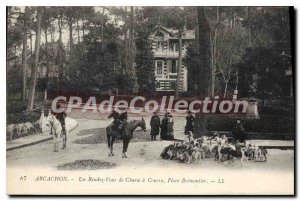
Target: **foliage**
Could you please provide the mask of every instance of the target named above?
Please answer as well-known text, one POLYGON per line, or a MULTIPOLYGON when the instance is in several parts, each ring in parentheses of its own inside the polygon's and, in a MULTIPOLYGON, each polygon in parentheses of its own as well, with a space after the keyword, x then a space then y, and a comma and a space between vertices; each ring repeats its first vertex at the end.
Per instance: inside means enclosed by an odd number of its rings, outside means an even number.
POLYGON ((152 51, 151 41, 149 39, 150 30, 145 29, 145 26, 141 26, 137 31, 136 46, 137 51, 135 60, 136 66, 136 70, 137 80, 139 87, 140 94, 141 93, 150 94, 154 93, 155 89, 155 76, 154 74, 155 70, 154 59, 152 51))
POLYGON ((240 78, 239 87, 242 96, 247 96, 249 91, 253 91, 256 92, 257 97, 264 99, 273 98, 277 99, 279 97, 286 95, 289 90, 288 80, 285 75, 285 64, 283 59, 280 55, 276 50, 276 47, 264 48, 259 47, 252 49, 247 49, 242 61, 239 65, 239 74, 240 78))
MULTIPOLYGON (((260 115, 260 119, 241 119, 241 121, 244 127, 246 132, 272 133, 278 133, 293 134, 295 131, 295 125, 293 119, 293 117, 277 115, 260 115)), ((206 129, 210 131, 227 131, 231 132, 233 128, 233 126, 238 118, 225 116, 213 116, 209 117, 206 117, 206 129)))

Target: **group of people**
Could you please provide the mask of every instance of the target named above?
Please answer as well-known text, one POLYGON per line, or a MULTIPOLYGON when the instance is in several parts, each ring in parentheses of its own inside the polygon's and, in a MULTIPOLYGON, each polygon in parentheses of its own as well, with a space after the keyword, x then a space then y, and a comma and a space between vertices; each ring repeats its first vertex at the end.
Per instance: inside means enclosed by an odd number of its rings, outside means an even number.
MULTIPOLYGON (((174 121, 172 115, 168 111, 164 116, 161 122, 160 118, 156 112, 154 112, 152 117, 150 121, 151 131, 150 133, 151 137, 151 141, 156 140, 156 136, 160 134, 162 140, 170 140, 174 139, 174 131, 173 127, 174 125, 174 121)), ((246 135, 245 130, 240 120, 236 120, 235 124, 233 126, 232 133, 234 141, 243 142, 246 140, 246 135)), ((186 117, 186 123, 184 133, 186 136, 193 134, 195 131, 195 118, 189 110, 188 113, 186 117)))
POLYGON ((152 117, 150 121, 151 131, 150 133, 151 137, 151 141, 156 140, 156 136, 160 134, 160 138, 163 140, 170 140, 174 139, 174 130, 173 125, 174 127, 174 122, 172 114, 168 112, 166 113, 165 114, 162 120, 163 121, 160 121, 160 117, 158 116, 157 112, 154 112, 152 117))
MULTIPOLYGON (((170 140, 174 139, 174 122, 172 114, 168 112, 166 112, 162 120, 160 122, 160 118, 157 113, 158 112, 154 112, 152 117, 150 121, 151 130, 150 134, 151 136, 151 141, 156 140, 156 136, 160 134, 160 138, 163 140, 170 140)), ((185 134, 189 134, 187 133, 192 132, 194 133, 194 122, 195 118, 194 117, 190 111, 189 110, 186 119, 185 134)))

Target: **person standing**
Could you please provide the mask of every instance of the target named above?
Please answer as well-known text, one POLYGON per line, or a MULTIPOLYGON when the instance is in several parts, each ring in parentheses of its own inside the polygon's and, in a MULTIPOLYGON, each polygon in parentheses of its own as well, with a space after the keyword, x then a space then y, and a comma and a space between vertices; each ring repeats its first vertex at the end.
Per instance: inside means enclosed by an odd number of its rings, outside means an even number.
POLYGON ((160 135, 161 140, 166 140, 167 138, 168 127, 167 129, 168 125, 168 114, 170 113, 166 113, 163 118, 161 122, 161 126, 160 124, 161 130, 161 134, 160 132, 161 137, 160 135))
POLYGON ((246 135, 245 130, 240 120, 237 120, 233 128, 232 135, 233 133, 233 137, 236 142, 240 142, 243 143, 246 139, 246 135))
POLYGON ((168 119, 167 126, 167 139, 170 140, 174 139, 174 120, 172 114, 169 113, 167 119, 168 119))
POLYGON ((186 123, 185 130, 184 134, 186 135, 190 134, 188 133, 190 132, 194 133, 194 123, 195 119, 191 112, 192 111, 188 111, 188 116, 186 118, 186 123))
POLYGON ((160 119, 158 115, 157 116, 157 112, 154 112, 152 117, 150 121, 151 131, 150 133, 151 137, 151 141, 156 140, 156 137, 159 133, 160 123, 160 119))

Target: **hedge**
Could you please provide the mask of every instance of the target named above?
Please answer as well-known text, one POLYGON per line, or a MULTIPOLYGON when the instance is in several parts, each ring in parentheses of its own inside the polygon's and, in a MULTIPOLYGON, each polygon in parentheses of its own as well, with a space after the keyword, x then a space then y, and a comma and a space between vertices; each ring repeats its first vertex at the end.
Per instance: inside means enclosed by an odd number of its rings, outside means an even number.
POLYGON ((11 124, 15 124, 29 122, 33 123, 39 120, 41 113, 37 111, 38 112, 32 112, 28 114, 20 113, 13 113, 7 114, 6 124, 8 125, 11 124))
POLYGON ((234 125, 237 119, 240 119, 242 124, 247 132, 271 133, 279 133, 294 134, 295 132, 295 125, 294 118, 292 117, 283 116, 275 115, 260 115, 260 119, 249 119, 224 116, 213 116, 205 117, 206 121, 206 129, 212 131, 232 131, 234 125))

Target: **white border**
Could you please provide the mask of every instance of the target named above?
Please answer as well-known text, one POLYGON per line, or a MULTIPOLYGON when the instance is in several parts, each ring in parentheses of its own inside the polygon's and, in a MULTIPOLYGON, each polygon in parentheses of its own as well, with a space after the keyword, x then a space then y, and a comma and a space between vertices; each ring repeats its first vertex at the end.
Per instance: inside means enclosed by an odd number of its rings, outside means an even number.
MULTIPOLYGON (((0 105, 2 105, 2 109, 0 111, 1 147, 0 157, 1 161, 0 168, 1 175, 0 186, 0 196, 1 200, 7 200, 11 198, 6 195, 6 163, 3 161, 6 161, 6 140, 5 136, 6 110, 6 65, 5 61, 6 49, 5 45, 6 37, 6 6, 22 6, 26 5, 37 6, 46 6, 87 6, 122 6, 126 5, 145 6, 168 6, 172 5, 189 6, 244 6, 295 6, 296 12, 299 8, 300 0, 266 0, 262 1, 258 0, 247 1, 235 0, 218 1, 214 0, 205 1, 193 0, 184 1, 164 0, 165 1, 157 0, 148 1, 128 0, 127 1, 121 0, 91 0, 87 1, 77 0, 49 0, 45 1, 23 0, 2 0, 0 3, 0 25, 1 29, 0 34, 0 38, 3 44, 1 48, 0 59, 1 63, 0 72, 1 79, 0 90, 3 98, 0 99, 0 105)), ((298 33, 299 21, 296 14, 296 33, 298 33)), ((296 79, 297 91, 298 95, 300 92, 300 88, 296 79)), ((296 125, 300 125, 300 121, 298 117, 297 120, 296 125)), ((20 199, 32 200, 35 198, 21 198, 20 199)), ((296 50, 299 46, 299 38, 297 41, 296 50)), ((264 200, 261 198, 253 197, 256 200, 264 200)), ((299 49, 297 52, 296 58, 299 58, 299 49)), ((296 77, 299 78, 299 71, 298 69, 296 77)), ((89 198, 80 198, 83 200, 87 200, 89 198)), ((70 200, 75 198, 63 198, 70 200)), ((297 161, 299 161, 299 155, 298 153, 297 161)), ((297 115, 299 111, 299 107, 298 105, 297 115)), ((299 145, 297 144, 297 154, 299 145)), ((299 193, 299 188, 295 191, 299 193)), ((223 198, 213 198, 216 199, 225 199, 223 198)), ((53 198, 59 200, 62 198, 53 198)), ((110 200, 115 200, 118 198, 114 198, 110 200)), ((163 200, 161 198, 157 199, 155 200, 163 200)), ((167 198, 171 200, 175 198, 167 198)), ((208 198, 200 198, 204 200, 208 198)))

